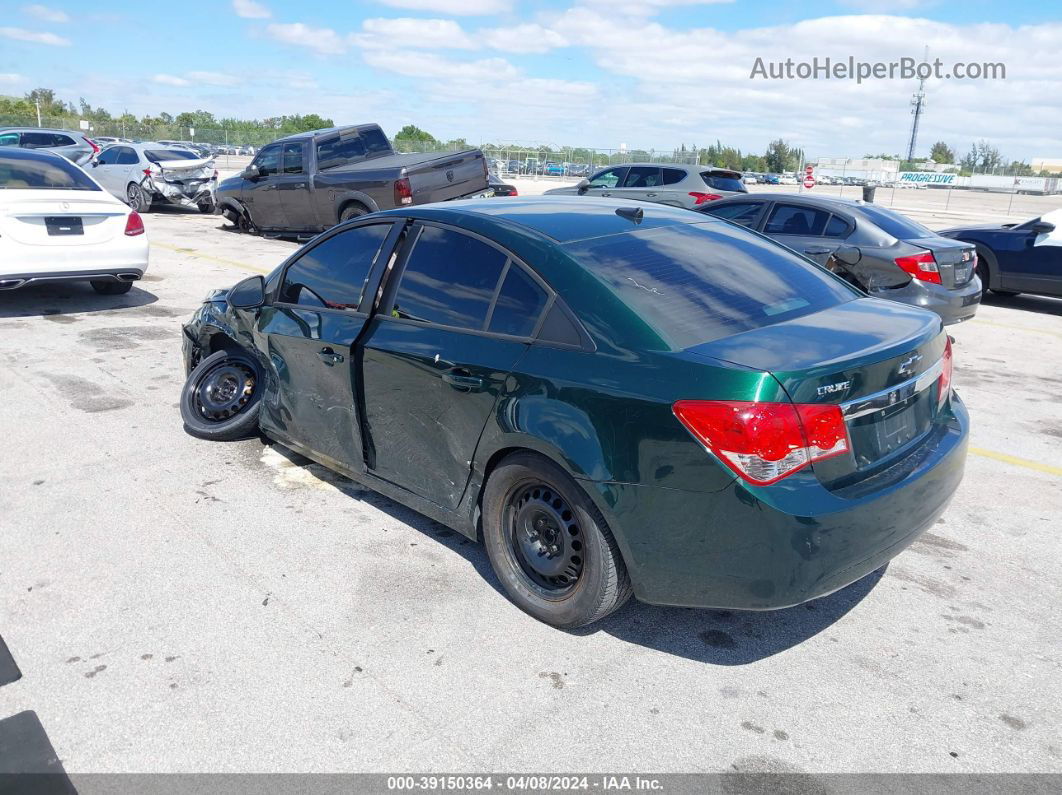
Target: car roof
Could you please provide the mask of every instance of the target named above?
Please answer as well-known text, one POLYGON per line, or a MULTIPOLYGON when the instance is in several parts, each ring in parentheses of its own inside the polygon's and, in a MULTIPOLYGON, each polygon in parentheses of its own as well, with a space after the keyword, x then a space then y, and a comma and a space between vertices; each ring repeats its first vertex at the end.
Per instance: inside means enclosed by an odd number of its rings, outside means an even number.
POLYGON ((61 133, 71 135, 78 135, 87 134, 87 132, 82 132, 60 128, 23 127, 11 126, 13 127, 0 127, 0 133, 13 132, 42 132, 61 133))
POLYGON ((19 147, 2 147, 0 150, 0 157, 13 159, 34 160, 50 160, 57 159, 64 162, 71 162, 60 154, 49 149, 27 149, 19 147))
POLYGON ((678 225, 705 223, 706 217, 688 210, 655 203, 618 199, 558 195, 515 197, 462 200, 390 210, 380 214, 456 223, 469 214, 485 219, 494 219, 530 230, 561 243, 639 230, 678 225), (618 214, 617 209, 641 210, 641 218, 637 221, 618 214))

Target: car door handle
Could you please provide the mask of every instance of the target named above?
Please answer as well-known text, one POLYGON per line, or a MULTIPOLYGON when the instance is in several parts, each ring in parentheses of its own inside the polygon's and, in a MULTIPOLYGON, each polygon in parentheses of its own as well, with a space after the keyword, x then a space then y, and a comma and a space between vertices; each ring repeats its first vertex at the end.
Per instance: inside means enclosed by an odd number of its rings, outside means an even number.
POLYGON ((658 194, 654 192, 650 192, 645 195, 648 197, 657 197, 658 194))
POLYGON ((810 247, 804 249, 804 253, 810 255, 816 255, 827 254, 832 253, 833 249, 826 247, 810 247))
POLYGON ((336 353, 331 347, 324 347, 317 354, 326 365, 331 366, 344 361, 343 355, 336 353))
POLYGON ((484 388, 485 384, 485 379, 481 377, 473 375, 466 370, 459 368, 454 369, 443 372, 442 377, 443 381, 456 389, 467 391, 478 391, 484 388))

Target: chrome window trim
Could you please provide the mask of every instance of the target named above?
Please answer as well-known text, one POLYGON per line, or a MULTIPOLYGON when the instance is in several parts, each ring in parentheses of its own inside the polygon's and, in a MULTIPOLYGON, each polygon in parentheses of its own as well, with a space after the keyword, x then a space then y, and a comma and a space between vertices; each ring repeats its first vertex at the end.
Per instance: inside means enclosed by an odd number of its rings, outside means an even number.
POLYGON ((943 357, 921 374, 906 381, 871 395, 861 397, 841 404, 842 413, 846 421, 854 419, 886 409, 908 400, 931 386, 936 382, 943 370, 943 357))

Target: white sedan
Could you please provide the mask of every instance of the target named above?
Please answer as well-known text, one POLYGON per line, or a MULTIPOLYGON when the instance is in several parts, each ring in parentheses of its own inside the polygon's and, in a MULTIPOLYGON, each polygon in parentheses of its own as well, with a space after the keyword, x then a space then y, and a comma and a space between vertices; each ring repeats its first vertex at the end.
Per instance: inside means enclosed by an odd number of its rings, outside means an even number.
POLYGON ((42 150, 7 149, 0 152, 0 291, 47 282, 89 281, 97 292, 109 295, 127 293, 148 267, 148 241, 140 215, 112 196, 80 168, 62 157, 42 150))

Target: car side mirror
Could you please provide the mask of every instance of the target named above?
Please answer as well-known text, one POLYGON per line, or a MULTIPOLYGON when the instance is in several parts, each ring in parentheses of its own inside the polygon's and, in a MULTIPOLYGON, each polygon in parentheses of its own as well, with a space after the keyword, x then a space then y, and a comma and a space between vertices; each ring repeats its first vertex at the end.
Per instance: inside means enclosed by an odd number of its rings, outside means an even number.
POLYGON ((99 164, 98 158, 96 157, 92 157, 89 162, 93 168, 97 167, 99 164))
POLYGON ((832 256, 840 262, 850 266, 858 264, 862 257, 861 251, 858 247, 847 245, 841 245, 833 252, 832 256))
POLYGON ((263 276, 255 275, 236 284, 230 291, 227 300, 230 306, 239 309, 253 309, 262 306, 265 302, 265 281, 263 276))
POLYGON ((241 176, 246 179, 253 181, 257 180, 260 176, 260 171, 257 165, 251 164, 241 172, 241 176))
POLYGON ((1035 234, 1047 234, 1054 231, 1056 228, 1054 224, 1046 221, 1038 220, 1032 224, 1031 229, 1035 234))
POLYGON ((577 194, 581 195, 585 194, 588 190, 590 186, 589 180, 583 177, 576 185, 577 194))

